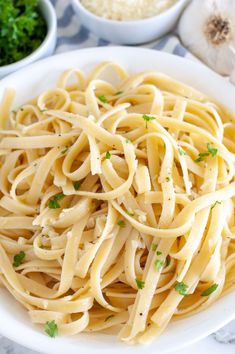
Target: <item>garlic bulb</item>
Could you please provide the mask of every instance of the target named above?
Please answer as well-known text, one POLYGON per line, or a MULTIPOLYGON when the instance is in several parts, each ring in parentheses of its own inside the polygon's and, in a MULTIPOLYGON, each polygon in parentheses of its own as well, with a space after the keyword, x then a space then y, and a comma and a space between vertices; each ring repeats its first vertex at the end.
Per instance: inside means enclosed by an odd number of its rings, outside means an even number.
POLYGON ((235 0, 193 0, 183 14, 179 23, 178 31, 183 43, 189 50, 203 61, 214 70, 223 75, 230 75, 235 67, 235 0))

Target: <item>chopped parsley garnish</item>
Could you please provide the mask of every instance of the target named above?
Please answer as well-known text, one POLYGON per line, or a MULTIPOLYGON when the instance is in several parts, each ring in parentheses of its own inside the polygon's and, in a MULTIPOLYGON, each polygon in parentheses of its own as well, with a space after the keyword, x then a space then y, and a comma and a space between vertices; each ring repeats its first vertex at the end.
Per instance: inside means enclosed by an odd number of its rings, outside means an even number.
POLYGON ((20 251, 19 253, 14 256, 13 261, 13 266, 16 267, 20 266, 22 263, 26 255, 24 251, 20 251))
POLYGON ((105 322, 114 317, 114 315, 110 315, 106 317, 104 321, 105 322))
POLYGON ((223 202, 219 201, 217 201, 211 206, 211 210, 213 210, 217 204, 221 204, 223 202))
POLYGON ((52 321, 47 321, 45 325, 45 331, 48 335, 49 336, 53 338, 55 338, 58 334, 58 327, 54 320, 52 321))
POLYGON ((69 148, 67 145, 64 150, 61 151, 61 155, 62 154, 68 153, 67 152, 69 148))
POLYGON ((161 271, 160 270, 163 266, 164 265, 164 261, 158 259, 154 262, 154 266, 157 271, 161 271))
POLYGON ((98 98, 101 102, 106 103, 108 102, 107 98, 105 97, 107 96, 101 95, 99 96, 98 97, 98 98))
POLYGON ((132 143, 130 139, 126 138, 126 143, 132 143))
POLYGON ((158 256, 162 254, 162 252, 161 251, 157 251, 156 253, 158 256))
POLYGON ((184 296, 187 295, 188 288, 188 284, 187 286, 184 282, 177 282, 175 286, 175 289, 179 294, 184 296))
POLYGON ((132 217, 135 215, 134 213, 127 211, 127 214, 132 217))
POLYGON ((207 157, 211 155, 213 157, 215 157, 217 155, 218 151, 219 150, 215 148, 209 143, 207 143, 207 148, 208 152, 200 153, 199 154, 197 159, 195 159, 195 163, 196 161, 197 163, 202 161, 207 157))
POLYGON ((156 251, 158 246, 157 244, 152 244, 152 251, 156 251))
POLYGON ((120 95, 124 92, 123 91, 119 91, 115 93, 115 96, 120 95))
POLYGON ((122 228, 124 228, 126 225, 124 221, 122 220, 120 220, 116 223, 122 228))
POLYGON ((78 181, 74 181, 73 184, 74 188, 76 191, 80 189, 81 185, 82 184, 78 181))
POLYGON ((60 208, 60 204, 57 202, 65 197, 66 196, 62 193, 60 193, 56 195, 49 201, 48 207, 51 209, 55 209, 60 208))
POLYGON ((170 182, 171 178, 170 177, 166 177, 166 182, 170 182))
POLYGON ((38 6, 39 4, 39 0, 1 0, 0 5, 0 66, 8 65, 24 58, 36 50, 41 44, 46 36, 47 30, 46 22, 41 14, 38 6))
POLYGON ((108 150, 105 155, 105 159, 110 159, 111 158, 111 154, 108 150))
POLYGON ((137 285, 138 289, 143 289, 145 286, 145 282, 140 280, 136 278, 135 280, 137 285))
POLYGON ((216 292, 217 287, 218 289, 218 284, 213 284, 212 286, 202 292, 201 296, 207 296, 211 295, 215 290, 216 292))
POLYGON ((211 145, 213 144, 207 143, 207 147, 209 154, 213 157, 215 157, 217 155, 218 151, 219 150, 215 148, 211 145))
POLYGON ((146 124, 146 127, 147 129, 147 125, 149 121, 152 121, 156 119, 155 117, 144 114, 142 118, 145 120, 146 124))
POLYGON ((48 111, 50 109, 40 109, 40 113, 41 111, 42 113, 48 111))
POLYGON ((181 148, 178 149, 180 155, 182 156, 187 154, 186 153, 182 148, 181 148))

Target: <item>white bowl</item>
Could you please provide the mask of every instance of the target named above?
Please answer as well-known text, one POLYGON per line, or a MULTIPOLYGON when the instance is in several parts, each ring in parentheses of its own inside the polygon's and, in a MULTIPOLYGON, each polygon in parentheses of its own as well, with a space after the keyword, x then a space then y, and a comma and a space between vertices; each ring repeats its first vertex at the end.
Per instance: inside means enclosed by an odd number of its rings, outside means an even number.
MULTIPOLYGON (((181 348, 198 340, 208 335, 235 318, 235 310, 234 291, 226 295, 206 310, 191 317, 175 321, 169 325, 164 333, 151 344, 147 348, 143 346, 130 346, 118 340, 116 336, 100 334, 81 334, 71 337, 58 337, 54 339, 50 338, 44 334, 43 328, 32 324, 25 309, 20 306, 6 290, 0 287, 0 333, 21 344, 37 351, 49 354, 128 354, 161 354, 181 348)), ((217 100, 235 112, 235 87, 220 76, 200 64, 162 52, 147 49, 124 47, 102 47, 73 51, 54 56, 35 63, 3 79, 0 83, 0 102, 3 96, 6 87, 12 87, 16 89, 17 96, 13 106, 17 107, 37 95, 43 90, 53 87, 62 71, 72 67, 76 67, 88 72, 99 62, 109 60, 117 62, 124 66, 130 74, 146 70, 158 70, 195 87, 217 100)))
POLYGON ((39 0, 39 7, 45 20, 47 24, 47 33, 45 38, 41 44, 36 50, 26 57, 16 62, 9 65, 0 66, 0 78, 1 78, 27 65, 37 60, 51 55, 54 51, 56 43, 57 22, 55 10, 50 1, 51 0, 39 0))
POLYGON ((79 0, 72 0, 72 3, 74 10, 78 15, 83 25, 85 26, 99 37, 116 44, 138 44, 148 42, 160 37, 170 31, 175 25, 184 7, 189 0, 178 0, 175 4, 165 11, 156 16, 140 20, 126 21, 122 21, 110 20, 97 16, 89 11, 81 4, 79 0))

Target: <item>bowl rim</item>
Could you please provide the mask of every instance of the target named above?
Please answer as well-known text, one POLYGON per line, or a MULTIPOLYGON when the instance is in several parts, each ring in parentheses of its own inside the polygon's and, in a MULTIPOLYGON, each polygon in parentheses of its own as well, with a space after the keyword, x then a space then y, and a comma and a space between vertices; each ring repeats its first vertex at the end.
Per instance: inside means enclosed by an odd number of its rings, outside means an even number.
MULTIPOLYGON (((29 76, 30 88, 33 84, 33 90, 39 89, 44 83, 41 78, 48 72, 55 72, 56 76, 63 71, 74 66, 79 68, 80 64, 85 71, 90 62, 94 64, 107 59, 123 63, 125 68, 125 63, 132 68, 131 54, 143 53, 139 58, 140 66, 148 64, 148 60, 142 61, 143 57, 148 59, 149 54, 151 58, 150 62, 154 64, 155 70, 165 71, 158 67, 155 58, 157 55, 167 69, 175 74, 165 72, 174 78, 203 91, 208 95, 219 101, 229 109, 235 112, 235 106, 234 97, 235 89, 233 85, 207 67, 198 62, 181 58, 169 53, 154 50, 147 48, 143 48, 127 46, 108 46, 110 47, 88 48, 80 49, 60 54, 35 62, 8 76, 0 81, 0 97, 2 96, 6 87, 14 87, 14 82, 17 85, 28 85, 27 82, 20 80, 22 76, 25 77, 29 76), (205 84, 205 88, 198 88, 198 84, 202 85, 201 81, 205 84), (224 93, 221 99, 221 85, 224 93), (32 75, 36 70, 36 77, 32 75), (179 78, 182 74, 184 72, 183 78, 179 78), (73 64, 69 61, 71 57, 73 64), (126 52, 124 56, 122 52, 126 52), (172 67, 169 63, 173 63, 172 67), (86 57, 88 54, 89 60, 86 57)), ((147 348, 148 353, 156 353, 157 347, 159 353, 164 354, 170 350, 175 350, 180 349, 201 339, 223 326, 235 318, 234 289, 198 315, 196 314, 178 321, 173 321, 173 325, 185 320, 187 326, 184 331, 176 332, 174 338, 169 342, 168 335, 165 331, 165 337, 164 350, 160 349, 157 341, 147 348), (184 336, 184 341, 177 342, 179 334, 184 336), (188 326, 188 319, 193 322, 188 326), (192 318, 196 319, 196 325, 192 318), (168 342, 166 347, 166 338, 168 342), (215 312, 215 305, 217 309, 215 312)), ((29 326, 23 323, 21 316, 19 314, 21 327, 13 327, 17 320, 13 309, 13 319, 6 319, 2 317, 3 321, 0 322, 0 333, 22 345, 42 353, 51 354, 67 354, 73 344, 69 337, 66 338, 66 344, 63 344, 62 337, 55 338, 55 340, 45 336, 42 341, 41 333, 37 330, 35 325, 29 326)), ((120 353, 120 349, 125 354, 144 354, 145 346, 116 346, 114 341, 110 342, 109 352, 105 347, 100 349, 96 342, 94 344, 95 350, 89 346, 89 339, 81 341, 76 336, 76 349, 71 351, 71 354, 79 352, 89 354, 95 353, 100 354, 120 353)), ((4 305, 4 301, 0 307, 0 313, 2 308, 7 314, 8 310, 4 305)), ((47 84, 51 85, 50 77, 47 84)), ((175 331, 175 326, 171 331, 175 331)), ((144 70, 153 70, 149 68, 144 70)), ((53 84, 56 82, 53 78, 53 84)))
POLYGON ((80 10, 80 11, 84 13, 92 19, 98 22, 102 22, 103 24, 120 26, 120 27, 124 25, 126 26, 130 26, 142 24, 146 24, 156 20, 161 17, 162 18, 166 17, 182 6, 186 6, 189 0, 178 0, 168 8, 162 12, 156 15, 146 18, 144 18, 136 20, 122 20, 118 21, 118 20, 107 19, 103 17, 97 15, 88 10, 84 5, 82 5, 80 0, 72 0, 72 2, 73 6, 80 10))
POLYGON ((49 19, 47 20, 43 14, 42 15, 47 25, 47 32, 45 37, 39 46, 31 53, 25 57, 18 61, 2 66, 0 66, 0 73, 5 71, 10 73, 15 70, 17 70, 17 67, 21 68, 21 67, 31 63, 35 60, 39 59, 41 54, 43 53, 45 47, 47 47, 50 41, 54 38, 56 31, 57 26, 57 22, 56 13, 54 8, 50 1, 51 0, 39 0, 39 7, 43 6, 42 5, 46 7, 49 15, 49 19))

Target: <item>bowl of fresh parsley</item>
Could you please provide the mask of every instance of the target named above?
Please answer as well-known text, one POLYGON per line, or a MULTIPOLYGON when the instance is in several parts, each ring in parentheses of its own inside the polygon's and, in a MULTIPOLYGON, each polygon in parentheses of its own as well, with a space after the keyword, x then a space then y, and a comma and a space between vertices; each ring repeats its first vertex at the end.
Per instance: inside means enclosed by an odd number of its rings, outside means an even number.
POLYGON ((5 76, 41 58, 51 55, 55 49, 57 24, 55 11, 50 1, 48 0, 0 0, 0 77, 5 76))

